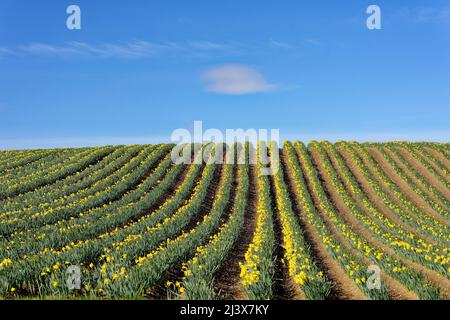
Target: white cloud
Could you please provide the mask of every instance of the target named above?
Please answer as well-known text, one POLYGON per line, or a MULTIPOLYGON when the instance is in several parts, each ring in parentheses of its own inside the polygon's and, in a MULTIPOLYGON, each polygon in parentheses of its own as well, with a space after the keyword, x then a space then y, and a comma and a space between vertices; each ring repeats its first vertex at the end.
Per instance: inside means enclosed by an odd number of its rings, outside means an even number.
MULTIPOLYGON (((153 41, 132 40, 134 41, 119 42, 93 43, 74 41, 56 44, 39 42, 29 43, 13 46, 4 46, 0 47, 0 58, 14 57, 25 58, 36 56, 58 58, 62 59, 85 58, 93 58, 136 59, 166 57, 170 56, 177 57, 199 57, 238 56, 252 54, 256 52, 264 52, 269 49, 291 51, 299 48, 294 44, 283 41, 271 40, 263 44, 255 45, 247 45, 234 41, 213 42, 206 40, 190 40, 175 42, 161 41, 151 42, 153 41)), ((304 43, 317 45, 319 42, 313 39, 307 39, 304 43)))
POLYGON ((192 47, 197 49, 206 50, 221 50, 230 48, 230 46, 229 44, 219 43, 209 41, 205 41, 203 40, 201 41, 189 41, 188 44, 192 47))
POLYGON ((322 44, 323 43, 319 40, 314 38, 308 38, 303 40, 303 44, 306 45, 318 46, 322 44))
POLYGON ((207 83, 206 88, 208 91, 231 95, 239 95, 263 92, 268 92, 276 90, 278 87, 272 84, 269 84, 259 72, 253 68, 244 65, 232 64, 213 68, 205 72, 204 77, 207 83))
POLYGON ((177 43, 171 42, 160 42, 138 41, 111 43, 99 43, 95 44, 91 43, 71 41, 63 44, 33 43, 12 47, 0 47, 0 57, 9 55, 24 56, 32 55, 39 56, 49 56, 61 58, 87 57, 96 58, 146 58, 171 55, 189 55, 206 54, 209 52, 227 51, 233 49, 235 45, 228 43, 218 43, 206 41, 190 41, 177 43))
POLYGON ((281 41, 271 40, 270 41, 269 43, 271 47, 283 49, 291 49, 294 47, 289 43, 281 41))
POLYGON ((54 45, 41 43, 37 43, 21 46, 16 50, 25 53, 39 55, 49 55, 61 57, 85 56, 88 57, 121 58, 132 58, 149 57, 164 53, 175 51, 181 49, 176 44, 170 43, 155 43, 144 41, 133 41, 135 42, 117 43, 112 43, 92 44, 81 42, 69 42, 62 45, 54 45))
POLYGON ((415 10, 415 18, 416 22, 433 23, 449 23, 450 21, 450 7, 438 8, 425 7, 423 8, 419 8, 415 10))
POLYGON ((3 47, 0 47, 0 54, 7 54, 12 52, 8 49, 3 47))
POLYGON ((404 7, 394 13, 393 17, 395 18, 399 17, 414 23, 428 23, 445 24, 450 23, 450 6, 445 6, 443 7, 404 7))
POLYGON ((5 57, 9 55, 13 55, 14 53, 13 51, 8 48, 4 47, 0 47, 0 58, 5 57))

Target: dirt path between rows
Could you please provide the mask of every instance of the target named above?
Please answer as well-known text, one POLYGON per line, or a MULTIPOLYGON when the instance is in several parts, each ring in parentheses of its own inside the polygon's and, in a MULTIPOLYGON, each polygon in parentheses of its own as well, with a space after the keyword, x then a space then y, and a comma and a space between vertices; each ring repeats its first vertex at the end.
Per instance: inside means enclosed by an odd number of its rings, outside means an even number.
POLYGON ((394 170, 387 162, 378 150, 371 148, 366 149, 382 169, 391 179, 411 202, 417 207, 425 213, 442 223, 450 226, 450 222, 446 219, 433 210, 428 203, 427 203, 413 190, 409 186, 394 170))
POLYGON ((281 153, 281 161, 285 169, 286 181, 294 206, 293 206, 296 213, 299 218, 299 222, 304 232, 304 237, 309 244, 313 259, 316 261, 317 265, 324 274, 325 277, 332 281, 333 285, 331 292, 328 299, 333 300, 364 300, 365 297, 345 271, 344 271, 339 263, 335 261, 328 251, 314 228, 303 216, 304 213, 300 204, 300 199, 294 190, 293 184, 294 178, 292 172, 287 164, 284 153, 281 153))
POLYGON ((303 292, 295 282, 293 278, 290 276, 288 263, 286 263, 284 244, 284 237, 282 232, 282 228, 279 210, 277 203, 274 175, 268 176, 270 187, 271 200, 274 223, 275 243, 275 270, 273 292, 273 300, 307 300, 303 292), (285 261, 285 263, 281 262, 285 261))
MULTIPOLYGON (((207 188, 206 196, 199 210, 200 214, 194 216, 191 221, 174 236, 171 238, 174 239, 181 235, 183 232, 187 233, 196 228, 198 224, 202 222, 205 216, 209 215, 213 208, 215 198, 218 191, 219 187, 223 180, 224 176, 224 166, 217 165, 214 175, 207 188)), ((167 288, 164 284, 168 281, 173 283, 182 281, 183 274, 182 269, 182 263, 185 259, 176 266, 170 268, 164 277, 156 287, 148 289, 147 297, 159 300, 171 298, 171 288, 167 288)), ((194 252, 190 255, 193 256, 194 252)))
POLYGON ((249 190, 243 225, 241 232, 236 242, 230 251, 224 263, 215 274, 214 286, 218 297, 222 300, 247 300, 248 298, 247 294, 241 283, 239 262, 243 262, 245 259, 245 254, 249 246, 253 239, 253 235, 256 228, 257 220, 257 205, 258 193, 257 170, 256 165, 250 165, 249 172, 249 190))
MULTIPOLYGON (((431 239, 427 236, 407 223, 405 222, 392 211, 377 194, 372 186, 365 177, 364 175, 358 168, 350 154, 343 150, 341 157, 358 184, 358 185, 361 190, 373 204, 377 210, 393 222, 398 225, 404 230, 412 233, 418 237, 430 243, 436 243, 436 241, 431 239)), ((368 215, 372 216, 372 214, 359 199, 357 199, 352 194, 352 197, 364 210, 368 215)), ((330 159, 337 172, 340 173, 334 157, 331 153, 327 152, 330 159)))
MULTIPOLYGON (((400 159, 393 151, 388 148, 384 148, 384 149, 388 155, 389 154, 399 168, 401 168, 405 174, 409 177, 426 196, 434 202, 439 204, 439 205, 443 206, 443 205, 436 195, 435 195, 422 184, 411 171, 400 159)), ((408 163, 408 158, 404 156, 405 159, 408 163)), ((422 177, 423 179, 423 174, 422 177)))
POLYGON ((432 185, 437 189, 450 201, 450 191, 440 180, 436 178, 434 174, 427 169, 420 161, 416 160, 407 150, 401 147, 395 147, 399 152, 405 159, 407 161, 413 166, 426 181, 432 185))
POLYGON ((423 148, 427 151, 434 157, 443 165, 450 171, 450 159, 445 157, 443 154, 429 147, 424 146, 426 147, 423 148))
MULTIPOLYGON (((438 174, 439 174, 448 182, 450 182, 450 176, 446 174, 444 170, 437 164, 437 159, 434 158, 430 159, 425 155, 424 155, 426 152, 426 150, 420 150, 423 152, 415 151, 415 152, 417 156, 418 156, 426 162, 436 170, 438 174)), ((434 156, 432 155, 431 155, 432 157, 434 156)))
MULTIPOLYGON (((368 232, 363 234, 361 231, 366 231, 352 214, 332 184, 331 179, 326 172, 325 168, 324 168, 319 156, 315 150, 310 150, 310 154, 317 171, 323 182, 322 186, 326 192, 330 200, 339 214, 343 217, 347 224, 360 234, 367 239, 367 235, 372 238, 368 232)), ((388 289, 391 299, 400 299, 417 300, 418 296, 409 290, 396 280, 388 275, 384 272, 381 273, 388 289)), ((348 245, 348 249, 350 250, 369 265, 373 264, 372 260, 364 256, 353 248, 347 239, 341 237, 340 232, 334 227, 333 227, 335 234, 339 234, 340 240, 348 245)), ((324 217, 329 222, 327 217, 324 217)))
MULTIPOLYGON (((373 236, 352 214, 334 188, 330 187, 332 185, 330 179, 321 165, 317 167, 320 176, 324 179, 323 186, 327 191, 331 200, 348 225, 352 226, 353 230, 372 244, 378 247, 388 254, 395 257, 407 266, 423 273, 431 283, 432 283, 437 287, 441 288, 443 297, 447 299, 450 297, 450 282, 448 279, 434 271, 400 256, 392 249, 373 236)), ((417 295, 409 290, 397 281, 385 274, 385 279, 392 294, 393 298, 410 299, 417 299, 417 295)), ((312 151, 312 158, 317 166, 317 158, 312 151)))

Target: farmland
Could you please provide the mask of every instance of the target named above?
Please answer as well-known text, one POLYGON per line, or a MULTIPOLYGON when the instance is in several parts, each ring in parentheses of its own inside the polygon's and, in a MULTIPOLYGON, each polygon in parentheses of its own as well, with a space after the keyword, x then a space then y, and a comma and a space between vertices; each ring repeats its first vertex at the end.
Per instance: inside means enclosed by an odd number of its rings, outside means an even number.
POLYGON ((284 141, 282 145, 261 143, 257 146, 234 144, 222 154, 209 143, 190 151, 191 164, 174 164, 171 151, 174 146, 168 144, 34 150, 0 151, 0 297, 4 299, 64 298, 73 299, 318 299, 450 299, 450 144, 397 142, 377 143, 338 142, 333 144, 325 141, 308 143, 284 141), (262 169, 268 166, 274 169, 272 175, 262 175, 262 169))

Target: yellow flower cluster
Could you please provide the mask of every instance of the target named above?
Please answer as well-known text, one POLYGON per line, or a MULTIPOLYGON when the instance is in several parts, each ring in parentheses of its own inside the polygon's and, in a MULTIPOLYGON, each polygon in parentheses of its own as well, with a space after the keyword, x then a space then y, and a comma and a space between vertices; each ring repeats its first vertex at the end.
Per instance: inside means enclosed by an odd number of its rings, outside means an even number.
MULTIPOLYGON (((261 272, 261 264, 265 264, 269 268, 273 267, 273 257, 272 259, 274 238, 270 193, 270 187, 268 177, 263 174, 262 154, 268 152, 263 142, 258 147, 258 188, 257 211, 257 222, 252 241, 245 255, 245 261, 239 263, 241 271, 240 276, 242 285, 251 291, 250 287, 258 283, 262 277, 261 272)), ((263 279, 270 278, 270 275, 265 275, 263 279)))
MULTIPOLYGON (((364 268, 362 262, 355 256, 351 255, 351 253, 343 249, 341 244, 330 234, 322 220, 315 210, 308 190, 305 184, 305 180, 295 158, 295 151, 290 143, 286 143, 285 147, 288 152, 288 162, 291 168, 297 168, 297 170, 292 169, 294 185, 296 191, 296 195, 300 197, 299 203, 303 203, 303 208, 306 220, 314 227, 319 234, 322 241, 327 250, 332 252, 338 262, 342 265, 349 276, 356 281, 357 277, 364 268)), ((315 172, 303 144, 296 143, 295 147, 298 151, 301 161, 304 165, 305 174, 310 177, 313 190, 321 199, 320 206, 323 211, 331 220, 334 225, 338 225, 342 228, 344 236, 351 237, 357 244, 357 248, 362 248, 363 244, 352 234, 347 231, 347 226, 339 221, 333 210, 327 202, 327 198, 323 193, 315 172)), ((368 251, 371 249, 365 246, 364 251, 368 251)), ((378 254, 381 258, 382 251, 378 254)))
POLYGON ((1 262, 0 263, 0 269, 1 269, 7 266, 12 264, 12 260, 8 258, 6 258, 1 262))
MULTIPOLYGON (((279 167, 278 172, 274 175, 275 197, 276 203, 281 223, 283 238, 285 253, 285 258, 288 262, 289 272, 290 275, 298 285, 303 286, 307 280, 312 281, 323 276, 322 272, 315 266, 309 252, 297 219, 293 211, 291 199, 284 180, 283 173, 283 169, 280 162, 271 164, 279 167)), ((277 152, 277 145, 271 145, 271 153, 277 152)))
MULTIPOLYGON (((450 263, 450 255, 445 253, 447 248, 439 245, 427 242, 411 233, 403 230, 402 227, 392 222, 385 216, 377 211, 377 209, 370 203, 368 199, 364 203, 371 213, 378 218, 378 223, 369 216, 364 214, 361 210, 357 209, 354 203, 338 180, 336 175, 331 166, 327 165, 327 161, 323 161, 329 176, 332 177, 333 186, 340 194, 345 203, 355 217, 362 222, 365 226, 385 243, 396 249, 402 249, 401 253, 409 257, 420 263, 422 258, 431 263, 437 264, 436 270, 446 274, 446 264, 450 263), (444 265, 444 269, 439 267, 444 265)), ((359 160, 359 167, 361 171, 366 170, 359 160)), ((347 177, 347 182, 352 183, 350 178, 347 177)), ((366 256, 369 256, 370 252, 366 252, 366 256)), ((360 197, 364 197, 362 194, 360 197)))
MULTIPOLYGON (((259 255, 261 254, 263 243, 267 235, 267 230, 269 221, 271 218, 271 212, 265 207, 266 201, 263 193, 259 193, 257 213, 258 216, 257 225, 252 241, 245 255, 245 263, 240 262, 240 266, 241 270, 240 275, 241 280, 244 287, 250 286, 258 282, 260 276, 260 272, 258 268, 260 261, 259 255)), ((267 186, 259 179, 259 188, 263 188, 267 186)))
POLYGON ((450 244, 450 232, 448 232, 448 226, 446 226, 436 219, 434 219, 417 207, 400 191, 398 187, 385 173, 375 161, 368 153, 367 150, 357 144, 347 143, 340 143, 343 147, 351 156, 352 161, 356 164, 358 169, 365 177, 377 194, 392 211, 404 221, 413 227, 419 229, 424 233, 432 237, 441 243, 450 244), (400 203, 400 206, 393 202, 393 198, 387 194, 374 178, 367 167, 362 161, 362 159, 366 162, 370 164, 371 169, 375 172, 378 178, 382 180, 383 184, 389 191, 393 193, 400 203), (413 214, 408 214, 408 211, 415 213, 413 214), (358 150, 358 155, 355 150, 358 150))

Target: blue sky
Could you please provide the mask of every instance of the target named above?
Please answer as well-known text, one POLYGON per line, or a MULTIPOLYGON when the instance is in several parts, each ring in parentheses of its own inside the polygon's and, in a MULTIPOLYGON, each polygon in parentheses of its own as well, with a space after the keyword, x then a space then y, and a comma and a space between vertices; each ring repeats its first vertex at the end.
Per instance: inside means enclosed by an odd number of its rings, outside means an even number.
POLYGON ((394 139, 450 141, 450 3, 446 1, 337 1, 172 1, 42 0, 38 1, 0 0, 0 149, 129 143, 152 143, 167 140, 175 128, 192 128, 194 120, 202 120, 204 128, 248 128, 279 129, 283 138, 307 140, 318 139, 390 140, 394 139), (366 9, 371 3, 381 7, 382 30, 368 30, 366 9), (73 3, 81 8, 82 30, 68 30, 66 8, 73 3))

